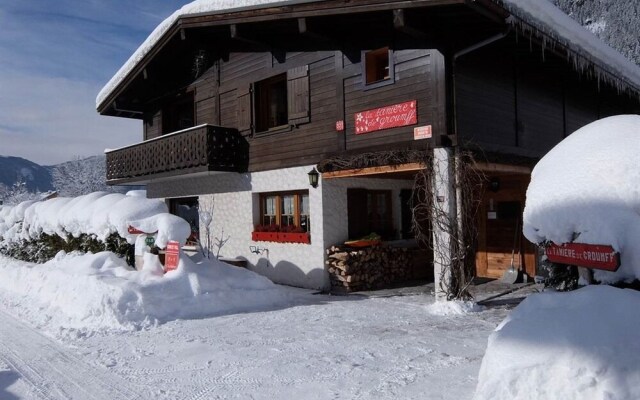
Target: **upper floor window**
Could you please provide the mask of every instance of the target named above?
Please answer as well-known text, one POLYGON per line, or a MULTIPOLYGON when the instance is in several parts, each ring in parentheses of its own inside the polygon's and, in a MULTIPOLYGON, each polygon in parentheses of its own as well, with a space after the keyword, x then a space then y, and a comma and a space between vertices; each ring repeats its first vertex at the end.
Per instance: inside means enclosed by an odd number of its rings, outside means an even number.
POLYGON ((365 86, 373 85, 378 86, 393 82, 393 72, 392 51, 387 47, 386 47, 364 52, 364 71, 363 71, 365 86))
POLYGON ((288 124, 287 84, 287 79, 286 74, 281 74, 255 83, 254 87, 255 92, 254 96, 255 100, 255 122, 256 132, 263 132, 267 130, 288 124))
POLYGON ((309 70, 308 65, 303 65, 274 76, 240 86, 237 90, 237 127, 242 134, 265 133, 310 122, 310 103, 309 70))
POLYGON ((172 103, 164 107, 162 111, 162 133, 165 134, 182 130, 195 126, 195 114, 193 93, 189 92, 172 103))

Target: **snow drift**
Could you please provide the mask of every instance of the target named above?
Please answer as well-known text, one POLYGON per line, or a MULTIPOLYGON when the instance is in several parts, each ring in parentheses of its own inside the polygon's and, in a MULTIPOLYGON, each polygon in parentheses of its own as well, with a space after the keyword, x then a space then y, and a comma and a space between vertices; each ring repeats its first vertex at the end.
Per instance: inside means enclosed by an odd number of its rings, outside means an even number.
POLYGON ((531 295, 509 315, 489 338, 487 351, 483 359, 474 400, 539 399, 561 399, 566 400, 599 399, 634 400, 640 398, 640 344, 637 337, 640 326, 640 292, 613 288, 608 286, 588 286, 570 293, 546 293, 531 295))
POLYGON ((640 153, 640 115, 622 115, 603 119, 585 126, 566 138, 543 157, 533 170, 526 196, 523 228, 526 238, 535 243, 551 241, 557 244, 574 241, 583 243, 610 245, 621 254, 621 268, 615 273, 596 270, 594 276, 598 281, 611 282, 640 278, 640 188, 640 170, 637 166, 637 158, 640 153))
POLYGON ((269 280, 248 270, 236 267, 214 260, 206 260, 196 263, 186 256, 181 257, 178 268, 165 274, 153 268, 151 262, 145 262, 145 270, 140 272, 130 269, 123 260, 108 252, 81 255, 76 253, 66 254, 62 252, 54 259, 44 264, 31 264, 0 256, 0 286, 3 302, 8 303, 34 324, 51 331, 67 331, 84 333, 113 330, 129 330, 178 319, 195 319, 240 312, 270 309, 290 302, 288 295, 269 280))

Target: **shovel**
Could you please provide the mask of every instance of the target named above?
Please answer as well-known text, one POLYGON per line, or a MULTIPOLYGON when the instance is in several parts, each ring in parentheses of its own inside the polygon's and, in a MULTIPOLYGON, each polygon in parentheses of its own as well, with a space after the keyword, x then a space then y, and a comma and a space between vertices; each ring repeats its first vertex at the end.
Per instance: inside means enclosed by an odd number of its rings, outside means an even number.
MULTIPOLYGON (((516 226, 512 251, 510 267, 504 273, 501 279, 501 282, 509 284, 514 284, 522 279, 520 268, 516 269, 514 263, 515 253, 515 249, 519 242, 519 230, 518 232, 519 224, 519 217, 516 221, 516 226)), ((520 255, 520 249, 518 249, 518 255, 520 255)))

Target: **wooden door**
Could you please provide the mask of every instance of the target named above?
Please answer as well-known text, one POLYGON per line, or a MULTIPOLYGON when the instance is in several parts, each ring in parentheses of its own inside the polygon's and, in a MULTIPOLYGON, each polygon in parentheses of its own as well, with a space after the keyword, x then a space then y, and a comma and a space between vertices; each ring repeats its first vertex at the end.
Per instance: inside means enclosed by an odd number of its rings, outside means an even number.
POLYGON ((478 220, 478 244, 476 254, 476 275, 480 277, 493 278, 500 278, 511 265, 525 272, 531 277, 535 275, 535 246, 528 243, 522 234, 522 212, 524 208, 526 189, 530 179, 530 175, 503 175, 488 176, 488 181, 483 190, 482 199, 478 220))

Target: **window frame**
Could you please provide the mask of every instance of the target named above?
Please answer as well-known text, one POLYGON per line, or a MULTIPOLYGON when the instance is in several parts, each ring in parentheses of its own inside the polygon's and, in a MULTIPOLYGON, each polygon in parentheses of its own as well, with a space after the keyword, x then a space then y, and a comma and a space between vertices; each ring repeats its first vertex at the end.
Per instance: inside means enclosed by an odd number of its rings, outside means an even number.
POLYGON ((253 109, 253 116, 254 134, 261 135, 290 129, 288 103, 289 93, 287 73, 283 72, 252 83, 253 109), (263 88, 272 88, 275 83, 279 83, 284 85, 284 99, 285 123, 273 126, 268 126, 269 122, 263 126, 263 121, 269 119, 268 110, 263 110, 270 105, 270 97, 271 90, 267 91, 263 88))
MULTIPOLYGON (((293 204, 294 208, 293 212, 294 222, 294 228, 302 228, 301 223, 301 215, 306 215, 301 213, 301 200, 304 195, 309 196, 309 190, 296 190, 294 191, 289 191, 269 192, 259 193, 260 215, 260 225, 264 225, 263 223, 265 216, 265 199, 269 197, 276 197, 275 204, 276 213, 275 220, 275 224, 282 230, 282 218, 283 214, 282 212, 283 198, 286 196, 294 196, 293 204)), ((306 214, 310 225, 310 217, 311 213, 309 209, 309 214, 306 214)), ((310 226, 309 226, 304 233, 310 233, 310 226)))
POLYGON ((362 78, 362 83, 364 90, 369 90, 392 84, 395 82, 395 66, 393 50, 388 46, 378 48, 369 50, 364 50, 361 52, 362 78), (370 82, 367 79, 368 65, 367 56, 374 53, 384 51, 386 48, 388 56, 388 77, 381 80, 370 82))

